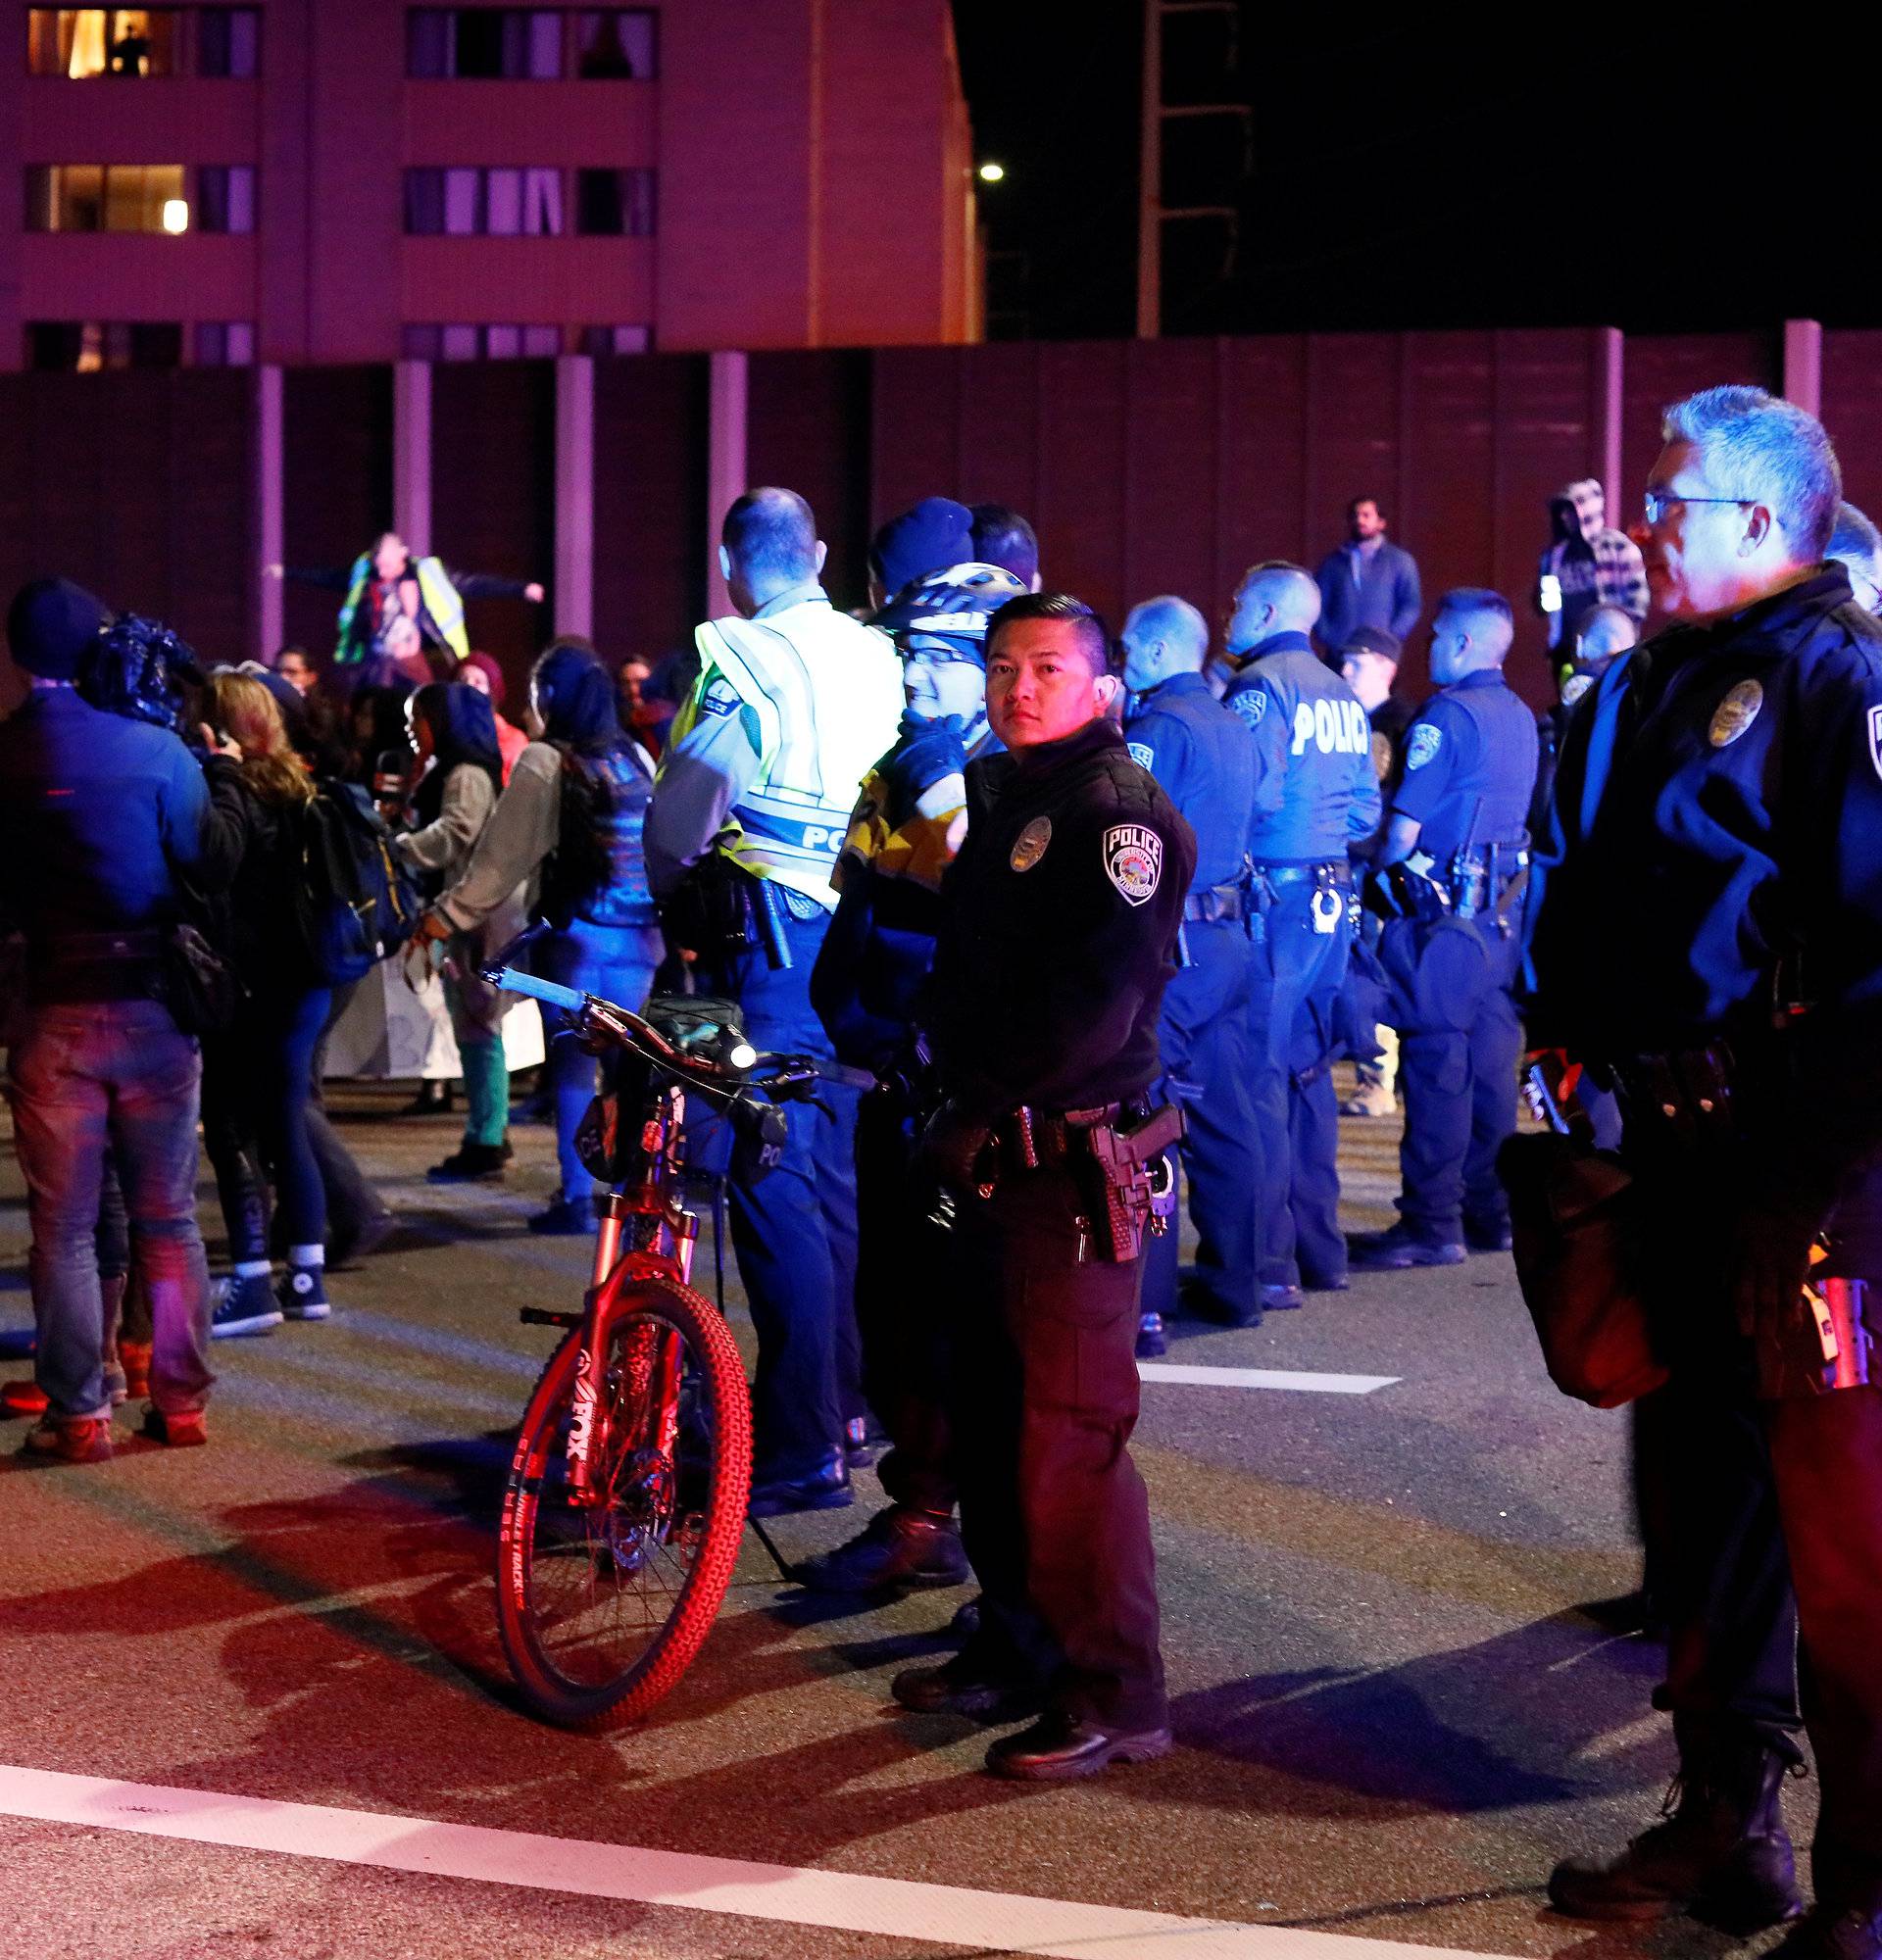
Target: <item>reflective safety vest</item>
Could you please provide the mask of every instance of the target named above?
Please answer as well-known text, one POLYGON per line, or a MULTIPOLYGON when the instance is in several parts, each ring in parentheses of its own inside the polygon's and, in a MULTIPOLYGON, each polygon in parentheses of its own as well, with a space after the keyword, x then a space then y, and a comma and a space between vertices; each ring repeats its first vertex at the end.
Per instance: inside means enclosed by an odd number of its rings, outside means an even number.
MULTIPOLYGON (((461 662, 469 659, 470 651, 462 599, 437 557, 426 557, 409 560, 428 620, 461 662)), ((353 643, 353 625, 374 570, 370 554, 363 554, 352 564, 350 587, 337 616, 338 636, 337 661, 343 663, 363 658, 364 648, 353 643)))
POLYGON ((806 601, 761 620, 728 617, 703 623, 695 632, 703 669, 670 738, 675 745, 703 714, 748 710, 756 721, 761 767, 758 778, 734 807, 716 847, 752 874, 770 878, 832 911, 837 902, 830 878, 865 776, 895 740, 904 705, 900 662, 887 636, 817 601, 806 601))

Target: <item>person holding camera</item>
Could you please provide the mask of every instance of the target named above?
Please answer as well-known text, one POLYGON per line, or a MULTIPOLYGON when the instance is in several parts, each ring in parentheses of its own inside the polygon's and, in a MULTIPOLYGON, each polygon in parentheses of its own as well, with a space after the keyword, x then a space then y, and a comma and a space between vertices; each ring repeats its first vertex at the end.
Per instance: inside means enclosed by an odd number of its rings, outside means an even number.
MULTIPOLYGON (((738 1002, 746 1034, 759 1049, 833 1056, 810 997, 810 977, 837 902, 831 878, 863 777, 894 742, 903 708, 902 676, 888 637, 835 610, 818 580, 826 553, 808 504, 788 489, 757 488, 737 498, 725 514, 719 558, 736 614, 698 627, 701 673, 673 723, 647 824, 648 866, 674 944, 692 955, 701 987, 738 1002)), ((739 1152, 730 1166, 731 1234, 759 1336, 754 1514, 847 1506, 846 1424, 862 1412, 853 1302, 856 1250, 855 1093, 830 1083, 816 1102, 791 1104, 781 1163, 764 1174, 739 1152)), ((722 1151, 724 1138, 702 1125, 702 1145, 722 1151)))
POLYGON ((23 1030, 9 1052, 9 1092, 31 1226, 29 1272, 36 1330, 35 1378, 48 1403, 25 1444, 27 1452, 80 1464, 112 1456, 112 1397, 106 1378, 107 1316, 94 1244, 108 1149, 121 1175, 134 1259, 148 1289, 155 1330, 146 1432, 169 1445, 202 1444, 209 1388, 209 1273, 194 1208, 201 1054, 168 1004, 173 935, 184 917, 184 879, 215 886, 233 871, 216 839, 204 771, 173 731, 93 708, 76 693, 76 674, 110 618, 100 601, 68 580, 32 581, 14 598, 6 623, 13 660, 30 678, 29 698, 0 728, 0 909, 25 934, 28 992, 23 1030))

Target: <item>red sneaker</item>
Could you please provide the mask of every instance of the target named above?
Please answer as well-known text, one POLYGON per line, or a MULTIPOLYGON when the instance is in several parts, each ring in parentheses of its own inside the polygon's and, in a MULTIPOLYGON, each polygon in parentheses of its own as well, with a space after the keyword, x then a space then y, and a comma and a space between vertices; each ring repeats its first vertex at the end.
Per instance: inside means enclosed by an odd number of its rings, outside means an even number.
POLYGON ((118 1345, 119 1363, 124 1375, 126 1399, 146 1399, 150 1392, 150 1375, 154 1344, 129 1342, 121 1339, 118 1345))
POLYGON ((146 1410, 142 1424, 142 1433, 153 1440, 172 1447, 202 1446, 207 1442, 205 1413, 201 1410, 165 1413, 153 1406, 146 1410))
POLYGON ((55 1457, 70 1463, 85 1464, 109 1461, 113 1454, 112 1426, 108 1418, 57 1418, 44 1416, 27 1434, 24 1446, 25 1452, 55 1457))
POLYGON ((0 1386, 0 1412, 17 1416, 36 1416, 44 1414, 48 1406, 48 1397, 31 1379, 12 1381, 0 1386))

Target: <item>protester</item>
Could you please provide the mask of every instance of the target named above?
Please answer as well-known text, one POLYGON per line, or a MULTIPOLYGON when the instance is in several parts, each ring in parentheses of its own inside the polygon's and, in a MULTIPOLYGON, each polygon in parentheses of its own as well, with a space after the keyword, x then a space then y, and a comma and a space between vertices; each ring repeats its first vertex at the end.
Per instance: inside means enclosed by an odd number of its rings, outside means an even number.
POLYGON ((1041 590, 1040 550, 1033 526, 1016 511, 1002 504, 987 502, 969 506, 971 556, 976 562, 992 564, 1011 572, 1029 592, 1041 590))
MULTIPOLYGON (((463 873, 421 918, 415 944, 443 941, 483 929, 486 943, 496 934, 491 922, 516 910, 547 920, 554 929, 536 948, 535 968, 546 977, 635 1008, 644 1003, 664 949, 645 871, 642 832, 653 785, 651 771, 618 728, 613 681, 588 641, 565 637, 538 660, 530 680, 530 724, 540 732, 520 757, 463 873)), ((560 1186, 554 1200, 527 1222, 533 1233, 555 1235, 583 1234, 593 1226, 592 1182, 575 1149, 575 1133, 596 1089, 595 1059, 570 1041, 551 1039, 546 1066, 555 1109, 560 1186)))
POLYGON ((1598 480, 1590 478, 1569 483, 1550 503, 1552 540, 1541 556, 1535 604, 1547 621, 1549 649, 1575 646, 1583 616, 1598 605, 1615 605, 1638 621, 1646 618, 1650 593, 1640 549, 1629 537, 1606 524, 1604 489, 1598 480))
POLYGON ((1369 629, 1388 634, 1402 646, 1417 623, 1422 605, 1418 566, 1412 555, 1386 540, 1387 521, 1375 497, 1358 497, 1348 507, 1349 539, 1321 560, 1314 574, 1321 597, 1321 614, 1315 636, 1321 647, 1341 654, 1357 630, 1369 629))
POLYGON ((501 760, 503 783, 507 786, 517 759, 529 742, 527 734, 505 717, 502 712, 507 693, 507 679, 498 662, 487 653, 473 649, 453 677, 457 683, 477 690, 488 698, 493 711, 497 744, 501 760))
POLYGON ((281 649, 275 657, 274 671, 305 697, 319 685, 319 673, 308 651, 299 645, 291 645, 281 649))
MULTIPOLYGON (((395 836, 393 848, 408 864, 437 876, 445 893, 462 879, 503 789, 503 771, 492 701, 473 684, 450 686, 432 682, 411 698, 410 712, 412 743, 423 773, 412 803, 418 828, 395 836)), ((480 978, 479 969, 524 927, 526 884, 520 880, 508 899, 454 944, 444 966, 444 983, 466 1089, 467 1124, 460 1149, 426 1173, 436 1183, 500 1177, 513 1152, 508 1143, 509 1084, 502 1035, 505 996, 480 978)))

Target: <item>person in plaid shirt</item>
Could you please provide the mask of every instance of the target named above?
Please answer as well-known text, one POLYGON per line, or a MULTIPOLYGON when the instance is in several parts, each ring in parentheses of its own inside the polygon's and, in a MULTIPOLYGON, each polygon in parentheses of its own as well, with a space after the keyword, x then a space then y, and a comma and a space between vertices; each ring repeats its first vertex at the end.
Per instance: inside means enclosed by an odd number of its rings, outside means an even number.
POLYGON ((1554 537, 1540 559, 1537 606, 1548 621, 1550 649, 1575 646, 1582 617, 1599 605, 1613 605, 1640 621, 1646 617, 1650 596, 1641 552, 1629 537, 1606 524, 1604 491, 1599 481, 1591 478, 1569 483, 1550 502, 1554 537))

